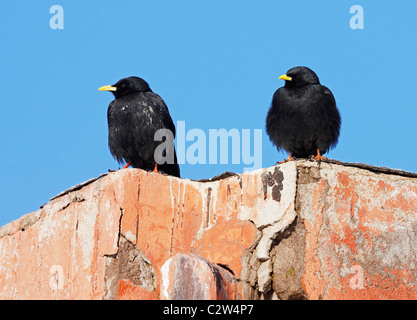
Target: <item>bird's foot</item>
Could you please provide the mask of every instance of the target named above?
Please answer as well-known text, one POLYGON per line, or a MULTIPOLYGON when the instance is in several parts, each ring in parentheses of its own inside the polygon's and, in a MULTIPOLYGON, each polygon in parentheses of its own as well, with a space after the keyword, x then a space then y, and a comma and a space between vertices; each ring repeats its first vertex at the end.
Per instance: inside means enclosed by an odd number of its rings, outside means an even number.
MULTIPOLYGON (((110 169, 108 169, 108 172, 117 172, 115 171, 122 170, 119 168, 118 170, 110 169)), ((129 167, 130 165, 130 163, 126 163, 124 167, 122 169, 125 169, 129 167)))
POLYGON ((151 172, 155 173, 159 173, 157 166, 157 164, 155 164, 154 170, 151 172))
POLYGON ((287 162, 295 160, 295 158, 288 158, 282 161, 279 161, 278 164, 283 164, 287 162))
POLYGON ((295 160, 292 156, 292 152, 291 152, 288 157, 288 158, 283 161, 278 162, 278 164, 282 164, 287 162, 295 160))
POLYGON ((317 155, 313 156, 310 157, 313 159, 319 161, 319 162, 324 160, 328 160, 329 159, 321 155, 320 151, 321 150, 317 149, 317 155))
POLYGON ((317 156, 312 156, 312 159, 319 161, 328 160, 328 158, 320 155, 315 155, 317 156))

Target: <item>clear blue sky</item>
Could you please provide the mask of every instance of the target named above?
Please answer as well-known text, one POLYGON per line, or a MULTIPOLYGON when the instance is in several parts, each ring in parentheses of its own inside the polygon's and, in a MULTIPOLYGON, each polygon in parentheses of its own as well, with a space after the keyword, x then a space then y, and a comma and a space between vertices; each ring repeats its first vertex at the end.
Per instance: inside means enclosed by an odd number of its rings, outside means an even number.
MULTIPOLYGON (((416 1, 402 1, 397 4, 386 0, 331 1, 311 0, 287 1, 206 0, 114 1, 16 1, 3 2, 0 14, 0 83, 1 105, 0 130, 0 226, 38 208, 59 192, 118 166, 111 156, 107 146, 107 105, 113 99, 110 93, 97 91, 98 86, 112 84, 126 76, 136 75, 144 78, 167 103, 174 121, 185 121, 186 129, 199 128, 208 134, 209 129, 252 129, 262 129, 262 167, 270 167, 287 156, 273 147, 265 132, 265 119, 274 91, 284 83, 277 78, 293 66, 304 65, 316 71, 322 83, 332 89, 342 116, 342 129, 338 146, 327 155, 331 158, 351 162, 360 162, 417 172, 416 122, 417 118, 417 37, 416 1), (350 29, 350 6, 360 4, 364 10, 364 30, 350 29), (50 7, 57 4, 64 8, 64 30, 50 29, 50 7)), ((181 173, 184 178, 198 179, 211 177, 225 171, 242 172, 245 164, 235 165, 181 165, 181 173)))

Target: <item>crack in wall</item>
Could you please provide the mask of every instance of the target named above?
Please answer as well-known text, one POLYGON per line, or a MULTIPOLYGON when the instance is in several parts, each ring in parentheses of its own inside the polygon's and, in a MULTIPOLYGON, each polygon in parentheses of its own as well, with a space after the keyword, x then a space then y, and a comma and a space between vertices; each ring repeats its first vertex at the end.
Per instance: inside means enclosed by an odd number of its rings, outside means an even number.
POLYGON ((212 188, 210 187, 208 187, 207 192, 207 207, 206 222, 206 226, 204 227, 208 228, 210 221, 210 212, 211 196, 212 188))
POLYGON ((154 291, 156 288, 156 281, 154 268, 143 252, 136 247, 137 246, 127 239, 122 235, 120 235, 118 251, 112 255, 105 255, 104 289, 103 299, 108 300, 113 300, 117 298, 118 293, 118 287, 121 280, 130 280, 134 285, 139 286, 149 291, 154 291))
POLYGON ((298 217, 289 226, 274 239, 269 252, 269 259, 265 261, 260 261, 256 256, 256 248, 262 235, 260 231, 254 244, 243 253, 242 258, 242 265, 241 280, 243 285, 244 295, 246 299, 264 300, 275 299, 306 299, 307 297, 304 291, 301 278, 304 271, 304 262, 303 262, 305 247, 305 229, 302 222, 298 217))
MULTIPOLYGON (((124 280, 132 282, 134 285, 139 286, 149 291, 154 291, 156 288, 155 272, 151 263, 138 247, 131 241, 122 234, 122 224, 124 213, 124 209, 118 202, 114 190, 112 190, 114 201, 120 211, 118 224, 117 245, 117 251, 113 254, 103 254, 105 267, 104 274, 104 293, 102 298, 105 300, 113 300, 117 298, 120 281, 124 280)), ((137 214, 136 225, 136 236, 135 241, 137 242, 139 222, 139 217, 137 214)), ((138 201, 140 194, 140 187, 138 190, 138 201)))
MULTIPOLYGON (((300 172, 298 167, 296 167, 296 179, 295 192, 292 206, 295 212, 295 219, 287 226, 282 228, 279 221, 269 223, 257 228, 258 232, 257 238, 253 245, 245 251, 242 257, 242 268, 241 279, 243 286, 244 295, 246 299, 306 299, 307 297, 302 284, 302 276, 304 272, 305 234, 305 228, 302 220, 299 216, 300 201, 299 194, 300 172), (262 240, 263 250, 267 250, 262 256, 256 255, 262 240), (277 230, 275 233, 273 229, 277 230)), ((270 173, 262 174, 262 188, 264 195, 264 199, 268 199, 268 187, 271 187, 271 198, 276 201, 280 200, 276 190, 273 198, 274 186, 281 186, 278 190, 282 191, 282 185, 283 178, 279 174, 279 170, 275 169, 274 174, 270 173)))
POLYGON ((119 222, 118 234, 117 241, 117 245, 119 249, 120 246, 120 239, 122 235, 122 220, 124 212, 124 209, 119 206, 120 213, 119 222))

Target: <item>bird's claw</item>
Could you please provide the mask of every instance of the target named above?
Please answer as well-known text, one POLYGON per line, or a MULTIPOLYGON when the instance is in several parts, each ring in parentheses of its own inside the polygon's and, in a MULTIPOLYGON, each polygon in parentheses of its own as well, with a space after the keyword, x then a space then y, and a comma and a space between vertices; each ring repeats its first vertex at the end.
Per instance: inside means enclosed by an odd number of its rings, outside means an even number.
POLYGON ((317 155, 313 156, 314 155, 310 156, 310 158, 315 160, 319 162, 324 160, 328 160, 329 159, 321 155, 320 150, 321 149, 317 148, 317 155))
POLYGON ((292 157, 292 153, 290 153, 290 154, 287 159, 286 159, 283 161, 278 162, 278 164, 283 164, 290 161, 294 161, 295 159, 296 158, 292 157))
POLYGON ((126 163, 123 167, 123 168, 120 169, 120 166, 118 170, 110 169, 108 169, 108 172, 115 172, 119 170, 128 168, 130 165, 130 163, 126 163))
POLYGON ((294 161, 296 159, 292 158, 289 158, 291 159, 286 159, 282 161, 279 161, 278 164, 282 164, 286 163, 290 161, 294 161))
POLYGON ((323 156, 319 154, 315 156, 311 156, 311 159, 313 159, 317 161, 321 161, 328 160, 328 158, 323 156))

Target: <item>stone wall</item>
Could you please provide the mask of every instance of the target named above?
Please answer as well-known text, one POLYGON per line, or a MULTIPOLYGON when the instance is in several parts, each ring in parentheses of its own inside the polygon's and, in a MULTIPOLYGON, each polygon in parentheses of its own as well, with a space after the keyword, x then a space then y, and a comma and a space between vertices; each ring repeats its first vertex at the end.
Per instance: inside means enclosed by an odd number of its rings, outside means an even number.
POLYGON ((417 174, 362 165, 300 160, 239 175, 227 174, 204 182, 181 179, 135 169, 126 169, 103 175, 72 188, 55 197, 40 209, 0 228, 0 299, 417 299, 417 270, 416 266, 417 244, 417 174))

